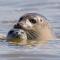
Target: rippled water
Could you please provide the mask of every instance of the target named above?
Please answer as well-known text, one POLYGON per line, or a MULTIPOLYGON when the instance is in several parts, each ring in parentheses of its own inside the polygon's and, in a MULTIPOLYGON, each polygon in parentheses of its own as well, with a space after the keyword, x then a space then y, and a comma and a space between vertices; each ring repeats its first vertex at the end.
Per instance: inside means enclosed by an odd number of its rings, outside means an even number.
MULTIPOLYGON (((13 25, 17 22, 21 15, 22 15, 29 12, 34 12, 39 13, 45 16, 51 24, 53 28, 54 33, 58 36, 60 36, 60 0, 0 0, 0 33, 4 34, 8 34, 6 33, 12 28, 12 24, 13 25)), ((18 46, 8 46, 6 42, 0 42, 0 59, 3 60, 60 60, 60 40, 58 39, 54 40, 52 40, 48 42, 49 43, 45 45, 40 47, 40 48, 33 47, 33 48, 24 47, 18 46)))

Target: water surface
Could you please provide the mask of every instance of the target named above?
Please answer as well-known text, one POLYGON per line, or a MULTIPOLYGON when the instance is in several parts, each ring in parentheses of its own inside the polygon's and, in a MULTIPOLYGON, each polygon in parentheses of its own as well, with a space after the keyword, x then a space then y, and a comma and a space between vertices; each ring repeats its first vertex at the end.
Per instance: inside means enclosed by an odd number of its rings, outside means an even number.
MULTIPOLYGON (((21 16, 26 13, 32 12, 39 13, 45 16, 51 24, 54 32, 57 36, 60 36, 60 0, 0 0, 0 33, 4 34, 8 34, 7 33, 13 26, 18 20, 20 17, 21 16)), ((32 48, 17 46, 7 46, 9 45, 5 42, 0 42, 0 59, 3 60, 60 60, 60 40, 58 39, 50 41, 49 40, 48 44, 45 45, 38 48, 34 47, 32 48)))

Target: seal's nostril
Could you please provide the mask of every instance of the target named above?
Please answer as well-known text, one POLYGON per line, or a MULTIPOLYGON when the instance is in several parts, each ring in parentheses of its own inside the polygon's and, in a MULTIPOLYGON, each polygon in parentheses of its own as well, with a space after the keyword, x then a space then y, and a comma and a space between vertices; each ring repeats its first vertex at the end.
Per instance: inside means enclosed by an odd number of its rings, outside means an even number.
POLYGON ((19 29, 23 28, 22 27, 21 24, 17 23, 18 24, 14 25, 14 28, 19 29))

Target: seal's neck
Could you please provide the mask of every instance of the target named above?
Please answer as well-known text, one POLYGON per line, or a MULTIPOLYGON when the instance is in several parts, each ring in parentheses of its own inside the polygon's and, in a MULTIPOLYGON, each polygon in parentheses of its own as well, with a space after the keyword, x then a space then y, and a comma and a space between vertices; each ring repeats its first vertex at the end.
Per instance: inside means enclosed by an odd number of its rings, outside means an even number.
POLYGON ((51 29, 47 28, 43 28, 45 29, 40 29, 39 34, 40 41, 41 40, 51 40, 55 38, 54 34, 51 29))

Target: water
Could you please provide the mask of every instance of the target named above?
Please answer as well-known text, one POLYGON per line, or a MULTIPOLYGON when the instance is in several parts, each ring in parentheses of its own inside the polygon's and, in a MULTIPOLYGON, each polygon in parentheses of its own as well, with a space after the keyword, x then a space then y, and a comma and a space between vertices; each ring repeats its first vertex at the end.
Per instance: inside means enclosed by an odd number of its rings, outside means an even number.
MULTIPOLYGON (((60 36, 60 0, 0 0, 0 33, 4 34, 8 34, 7 33, 18 20, 20 17, 22 15, 29 12, 34 12, 39 13, 45 16, 51 24, 54 32, 57 36, 60 36)), ((34 47, 29 48, 27 47, 13 46, 7 46, 9 45, 5 42, 0 42, 0 59, 3 60, 60 60, 60 40, 58 39, 54 40, 52 40, 47 43, 49 44, 46 44, 38 48, 34 47)))

